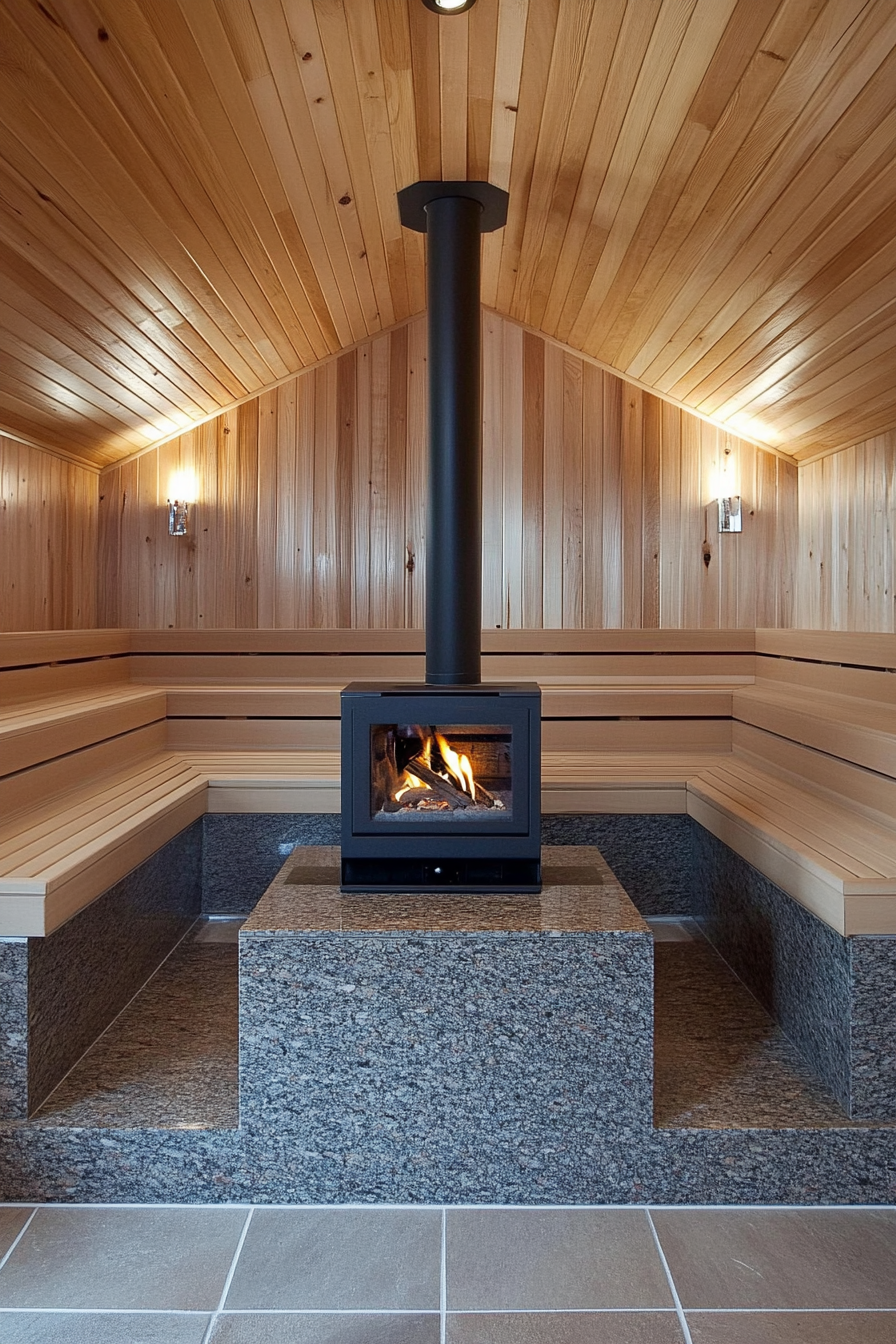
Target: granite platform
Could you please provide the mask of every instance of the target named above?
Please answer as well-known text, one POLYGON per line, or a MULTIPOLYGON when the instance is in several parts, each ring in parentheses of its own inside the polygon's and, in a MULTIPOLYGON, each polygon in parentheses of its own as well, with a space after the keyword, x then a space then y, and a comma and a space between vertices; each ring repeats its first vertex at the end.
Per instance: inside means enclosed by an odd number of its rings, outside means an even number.
MULTIPOLYGON (((609 867, 574 843, 548 853, 548 885, 541 897, 340 897, 331 879, 336 849, 292 844, 305 819, 264 818, 250 874, 217 863, 215 879, 246 904, 276 859, 281 868, 241 933, 243 1065, 241 1115, 236 1114, 237 969, 233 943, 206 957, 214 925, 199 925, 200 944, 190 935, 31 1120, 10 1113, 0 1125, 0 1198, 9 1200, 230 1202, 811 1203, 892 1203, 896 1198, 896 1125, 872 1119, 850 1119, 805 1055, 699 936, 713 925, 697 891, 690 905, 703 922, 658 945, 609 867), (650 1031, 656 954, 656 1038, 650 1031)), ((15 1091, 29 946, 0 945, 1 1039, 15 1091)), ((879 956, 864 983, 881 1050, 887 1044, 888 962, 879 956)), ((188 857, 189 899, 176 913, 181 921, 197 904, 195 833, 159 859, 160 884, 188 857)), ((676 850, 677 874, 700 871, 695 834, 689 848, 680 833, 676 850)), ((580 836, 587 818, 564 818, 563 839, 580 836)), ((204 836, 203 867, 212 848, 204 836)))

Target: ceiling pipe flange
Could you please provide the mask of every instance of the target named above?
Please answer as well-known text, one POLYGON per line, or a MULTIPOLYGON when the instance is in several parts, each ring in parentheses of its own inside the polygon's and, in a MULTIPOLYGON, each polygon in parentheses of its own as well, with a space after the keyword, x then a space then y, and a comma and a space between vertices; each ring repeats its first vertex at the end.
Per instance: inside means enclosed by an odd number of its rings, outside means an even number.
POLYGON ((420 181, 404 188, 397 193, 401 224, 412 230, 423 233, 427 232, 426 206, 435 200, 447 197, 464 197, 478 201, 482 209, 480 224, 480 233, 492 232, 506 225, 509 198, 508 192, 485 181, 420 181))

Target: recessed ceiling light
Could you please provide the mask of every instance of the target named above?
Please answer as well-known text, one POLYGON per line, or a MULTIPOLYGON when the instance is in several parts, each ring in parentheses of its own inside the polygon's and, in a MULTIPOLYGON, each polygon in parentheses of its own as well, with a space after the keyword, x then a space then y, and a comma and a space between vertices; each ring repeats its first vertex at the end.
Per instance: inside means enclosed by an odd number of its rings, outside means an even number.
POLYGON ((477 0, 422 0, 423 5, 433 12, 440 15, 457 14, 468 11, 477 0))

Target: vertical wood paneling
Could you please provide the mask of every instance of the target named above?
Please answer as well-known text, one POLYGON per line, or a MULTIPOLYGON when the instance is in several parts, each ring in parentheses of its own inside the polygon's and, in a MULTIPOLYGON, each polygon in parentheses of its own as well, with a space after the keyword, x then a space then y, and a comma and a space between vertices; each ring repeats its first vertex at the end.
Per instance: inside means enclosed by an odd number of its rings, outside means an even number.
MULTIPOLYGON (((233 625, 403 628, 423 625, 425 576, 426 336, 423 319, 371 339, 171 444, 103 474, 101 568, 106 622, 149 626, 233 625), (191 537, 167 537, 164 507, 171 469, 193 464, 199 482, 191 537)), ((488 310, 483 316, 483 624, 495 627, 747 627, 790 623, 797 536, 796 466, 731 437, 488 310), (722 460, 745 502, 745 531, 739 536, 718 536, 713 501, 722 460)), ((888 469, 882 458, 864 496, 864 510, 882 549, 893 544, 886 513, 874 506, 888 469)), ((888 585, 872 563, 854 605, 865 621, 888 585)), ((839 533, 851 525, 847 508, 839 533)))
MULTIPOLYGON (((0 435, 0 630, 9 631, 89 628, 97 624, 97 518, 99 479, 94 472, 0 435)), ((110 568, 114 571, 115 558, 110 556, 110 568)))
POLYGON ((896 433, 891 432, 814 462, 799 466, 799 550, 797 568, 796 624, 802 628, 882 632, 896 632, 896 433))

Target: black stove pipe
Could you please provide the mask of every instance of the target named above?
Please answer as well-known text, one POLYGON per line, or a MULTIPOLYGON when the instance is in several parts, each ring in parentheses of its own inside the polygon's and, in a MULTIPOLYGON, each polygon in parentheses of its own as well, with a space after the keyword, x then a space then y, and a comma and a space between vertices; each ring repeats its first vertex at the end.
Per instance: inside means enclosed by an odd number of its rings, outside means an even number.
POLYGON ((402 223, 427 234, 429 413, 429 460, 426 559, 426 684, 439 686, 480 684, 481 680, 481 373, 480 342, 480 234, 502 226, 506 220, 507 194, 487 183, 420 182, 398 193, 402 223))
POLYGON ((426 558, 426 683, 435 685, 474 684, 481 682, 481 384, 480 361, 480 224, 482 208, 478 201, 460 196, 439 198, 427 205, 427 251, 429 406, 429 459, 426 558))

